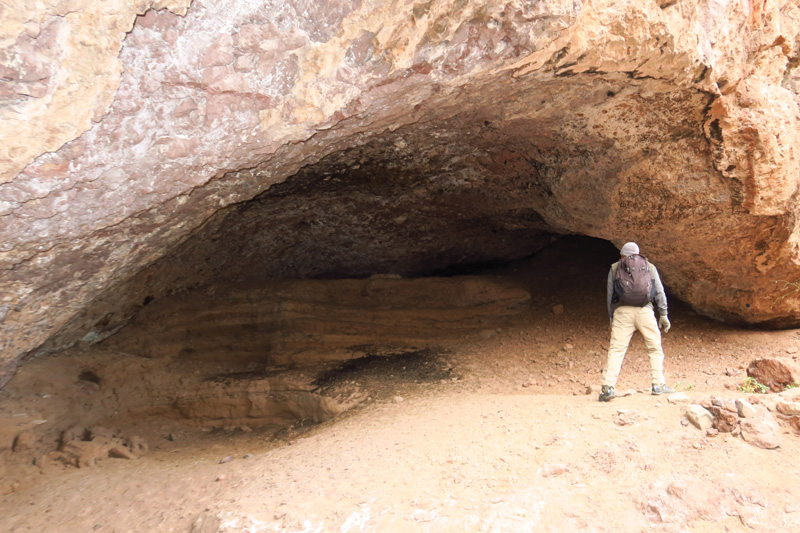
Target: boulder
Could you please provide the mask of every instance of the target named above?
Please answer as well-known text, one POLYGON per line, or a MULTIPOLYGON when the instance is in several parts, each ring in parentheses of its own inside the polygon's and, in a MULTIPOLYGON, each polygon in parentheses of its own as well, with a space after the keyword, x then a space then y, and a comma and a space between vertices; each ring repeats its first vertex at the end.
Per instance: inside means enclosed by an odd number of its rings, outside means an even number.
POLYGON ((712 406, 710 410, 714 418, 713 426, 721 432, 726 433, 732 432, 739 422, 739 418, 737 412, 732 412, 724 408, 712 406))
POLYGON ((741 399, 736 399, 735 404, 737 409, 737 413, 740 417, 745 418, 752 418, 756 413, 755 407, 749 402, 741 399))
POLYGON ((700 430, 705 431, 712 427, 714 423, 714 415, 702 406, 695 404, 691 404, 687 409, 686 415, 690 422, 700 430))
POLYGON ((751 362, 747 369, 747 375, 753 378, 770 389, 773 392, 780 392, 785 390, 787 386, 800 383, 800 365, 796 360, 786 357, 780 358, 764 358, 755 360, 751 362))
POLYGON ((757 447, 768 449, 778 448, 781 444, 780 433, 780 428, 777 422, 769 411, 757 405, 755 417, 749 418, 743 418, 740 422, 741 433, 744 440, 757 447))

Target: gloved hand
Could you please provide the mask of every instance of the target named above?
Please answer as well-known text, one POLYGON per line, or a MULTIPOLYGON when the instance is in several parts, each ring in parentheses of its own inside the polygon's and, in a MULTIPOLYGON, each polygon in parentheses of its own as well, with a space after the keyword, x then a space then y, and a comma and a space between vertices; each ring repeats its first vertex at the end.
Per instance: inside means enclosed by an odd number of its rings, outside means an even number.
POLYGON ((671 326, 670 321, 669 321, 667 316, 660 316, 659 319, 658 324, 661 329, 663 329, 663 332, 666 333, 668 332, 671 326))

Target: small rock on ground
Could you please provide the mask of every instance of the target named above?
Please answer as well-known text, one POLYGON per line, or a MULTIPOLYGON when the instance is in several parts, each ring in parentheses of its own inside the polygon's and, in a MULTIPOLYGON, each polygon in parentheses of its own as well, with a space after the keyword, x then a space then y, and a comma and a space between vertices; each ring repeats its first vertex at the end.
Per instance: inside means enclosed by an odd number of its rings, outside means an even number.
POLYGON ((711 413, 700 405, 692 404, 687 409, 687 417, 691 423, 699 429, 705 431, 712 427, 714 419, 711 413))

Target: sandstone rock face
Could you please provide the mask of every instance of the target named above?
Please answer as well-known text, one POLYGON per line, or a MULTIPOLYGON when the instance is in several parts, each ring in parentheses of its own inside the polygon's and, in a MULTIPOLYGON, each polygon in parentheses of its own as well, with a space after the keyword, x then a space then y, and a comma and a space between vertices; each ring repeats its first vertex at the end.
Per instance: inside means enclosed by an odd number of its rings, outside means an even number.
POLYGON ((0 21, 0 333, 3 344, 0 383, 23 357, 60 331, 63 342, 98 339, 113 332, 147 301, 197 285, 273 277, 359 276, 382 272, 418 275, 466 263, 509 259, 530 254, 558 234, 580 234, 620 243, 634 239, 656 263, 671 292, 711 317, 781 326, 799 322, 800 234, 797 220, 799 47, 800 9, 792 0, 731 2, 600 0, 392 2, 388 1, 272 2, 241 0, 132 0, 114 2, 5 2, 0 21))
MULTIPOLYGON (((43 153, 55 151, 87 131, 109 110, 123 70, 118 57, 126 33, 132 29, 136 16, 150 9, 167 9, 177 14, 185 14, 191 0, 128 0, 97 8, 96 3, 89 0, 70 1, 48 0, 33 3, 22 0, 10 0, 1 7, 0 37, 2 49, 0 53, 0 68, 3 74, 0 89, 0 122, 4 125, 0 137, 0 184, 10 181, 34 159, 43 153)), ((41 183, 42 190, 53 188, 41 183)))

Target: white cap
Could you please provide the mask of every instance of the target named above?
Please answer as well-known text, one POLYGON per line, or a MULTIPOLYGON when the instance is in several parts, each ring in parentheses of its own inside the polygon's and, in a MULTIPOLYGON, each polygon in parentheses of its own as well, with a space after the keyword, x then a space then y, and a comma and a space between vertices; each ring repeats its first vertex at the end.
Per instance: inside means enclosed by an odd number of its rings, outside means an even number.
POLYGON ((627 242, 620 250, 620 254, 625 257, 636 254, 639 254, 639 248, 637 244, 633 242, 627 242))

